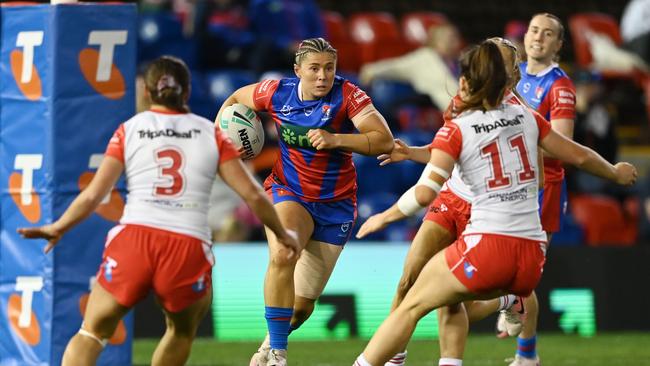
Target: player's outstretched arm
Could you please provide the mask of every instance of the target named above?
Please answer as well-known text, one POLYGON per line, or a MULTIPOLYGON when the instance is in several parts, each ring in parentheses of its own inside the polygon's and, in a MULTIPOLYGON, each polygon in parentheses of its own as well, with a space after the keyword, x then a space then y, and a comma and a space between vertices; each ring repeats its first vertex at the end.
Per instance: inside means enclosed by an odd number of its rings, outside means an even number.
POLYGON ((359 133, 343 134, 333 134, 327 131, 320 129, 315 129, 309 130, 307 135, 313 147, 318 150, 327 149, 341 149, 366 155, 371 155, 388 154, 393 148, 393 136, 383 116, 377 111, 373 105, 368 105, 351 119, 359 133))
POLYGON ((122 173, 124 166, 122 162, 117 159, 107 155, 103 160, 95 176, 90 183, 75 199, 66 210, 61 217, 52 224, 39 227, 27 228, 20 228, 16 231, 26 238, 40 238, 48 240, 48 244, 45 249, 45 253, 48 253, 58 242, 64 233, 84 219, 92 213, 111 190, 116 183, 122 173))
POLYGON ((289 249, 292 254, 298 254, 300 250, 296 233, 285 229, 282 225, 273 206, 267 197, 263 189, 245 168, 242 161, 237 158, 223 162, 219 167, 219 173, 225 183, 233 189, 246 203, 265 226, 267 226, 276 236, 279 242, 289 249))
POLYGON ((634 166, 626 162, 622 162, 612 165, 594 151, 573 141, 554 131, 550 130, 548 134, 540 143, 542 147, 564 162, 568 163, 597 176, 607 179, 621 185, 629 185, 634 184, 637 178, 637 172, 634 166))
POLYGON ((401 220, 416 213, 421 209, 427 206, 433 201, 440 190, 442 185, 449 177, 454 165, 455 161, 448 153, 438 149, 433 149, 429 161, 417 183, 403 194, 397 202, 388 209, 378 214, 372 216, 365 222, 361 226, 356 236, 358 238, 362 238, 369 234, 383 229, 390 223, 401 220))
POLYGON ((424 164, 428 162, 430 158, 430 150, 428 145, 424 146, 413 147, 408 145, 400 139, 395 139, 393 149, 390 154, 383 154, 376 157, 380 161, 379 165, 382 166, 392 163, 408 160, 424 164))

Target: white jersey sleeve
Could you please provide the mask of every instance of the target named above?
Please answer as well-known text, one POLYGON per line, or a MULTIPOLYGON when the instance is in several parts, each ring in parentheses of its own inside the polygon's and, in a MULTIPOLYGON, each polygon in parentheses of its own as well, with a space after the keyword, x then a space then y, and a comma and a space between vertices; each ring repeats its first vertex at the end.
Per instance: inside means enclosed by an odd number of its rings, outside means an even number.
POLYGON ((219 139, 215 132, 214 124, 208 120, 193 114, 171 114, 148 111, 136 115, 120 127, 109 144, 107 152, 112 151, 111 157, 121 150, 114 146, 111 150, 111 144, 121 144, 128 193, 126 205, 120 223, 125 224, 137 224, 149 226, 184 234, 210 242, 210 235, 207 222, 209 195, 220 161, 219 139))
POLYGON ((538 186, 537 145, 541 133, 545 134, 547 126, 541 126, 536 116, 524 106, 503 103, 500 108, 487 112, 469 111, 460 115, 447 125, 447 137, 435 140, 431 147, 441 149, 456 158, 459 169, 459 176, 472 193, 472 201, 471 218, 464 233, 493 233, 545 241, 546 237, 542 230, 538 210, 538 186))

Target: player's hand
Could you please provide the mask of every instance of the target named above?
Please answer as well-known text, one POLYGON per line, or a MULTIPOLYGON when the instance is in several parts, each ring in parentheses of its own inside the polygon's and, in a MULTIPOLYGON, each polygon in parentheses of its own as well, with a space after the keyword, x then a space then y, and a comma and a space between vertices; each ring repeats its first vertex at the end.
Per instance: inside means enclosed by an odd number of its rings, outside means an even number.
POLYGON ((635 167, 631 164, 624 162, 620 162, 615 165, 616 175, 616 183, 627 186, 635 183, 637 179, 637 171, 635 167))
POLYGON ((54 228, 52 224, 39 227, 23 228, 18 228, 17 231, 23 238, 32 239, 46 239, 48 243, 44 250, 45 254, 51 251, 61 238, 63 233, 62 233, 54 228))
POLYGON ((382 212, 371 216, 361 226, 359 230, 356 235, 356 239, 360 239, 368 235, 381 230, 385 228, 387 224, 385 220, 385 216, 382 212))
POLYGON ((288 258, 292 258, 295 255, 299 255, 301 249, 296 231, 286 229, 285 231, 286 235, 282 237, 278 237, 278 242, 290 250, 289 253, 288 258))
POLYGON ((378 156, 377 159, 380 160, 379 166, 383 166, 391 163, 398 162, 410 159, 410 147, 400 139, 395 139, 394 141, 395 143, 393 149, 390 154, 383 154, 378 156))
POLYGON ((322 129, 310 129, 307 134, 307 135, 312 146, 318 150, 329 149, 333 149, 338 148, 338 141, 335 135, 322 129))

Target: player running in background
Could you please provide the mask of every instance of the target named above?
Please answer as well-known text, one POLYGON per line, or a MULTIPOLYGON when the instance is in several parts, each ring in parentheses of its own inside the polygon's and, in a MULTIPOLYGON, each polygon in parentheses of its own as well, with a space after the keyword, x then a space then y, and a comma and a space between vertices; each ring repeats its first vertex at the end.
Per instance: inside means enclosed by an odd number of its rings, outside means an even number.
POLYGON ((257 111, 268 111, 274 120, 279 135, 280 154, 271 174, 263 184, 273 201, 283 224, 298 233, 300 247, 304 248, 299 259, 295 257, 288 259, 273 233, 266 229, 270 248, 270 258, 264 283, 265 312, 268 328, 267 337, 251 360, 251 365, 286 365, 286 354, 289 332, 298 328, 313 312, 315 302, 324 289, 344 245, 349 240, 356 217, 356 173, 352 161, 352 152, 370 155, 377 155, 390 152, 393 146, 393 137, 384 119, 375 108, 366 93, 348 81, 336 75, 337 52, 324 38, 315 38, 302 41, 296 53, 294 71, 297 77, 278 80, 267 80, 241 88, 226 100, 220 110, 235 103, 241 103, 257 111))
MULTIPOLYGON (((572 82, 557 63, 558 54, 562 47, 564 39, 564 28, 559 18, 552 14, 543 13, 532 16, 524 41, 528 61, 520 65, 521 79, 517 85, 517 90, 527 103, 549 121, 554 131, 570 139, 573 137, 575 114, 575 89, 572 82)), ((551 242, 552 234, 559 231, 566 212, 567 204, 566 185, 564 181, 564 171, 561 161, 550 153, 544 152, 544 185, 540 196, 541 218, 542 226, 548 237, 547 244, 551 242)), ((522 330, 517 339, 517 349, 514 361, 509 366, 539 366, 539 359, 536 349, 536 333, 539 310, 538 300, 534 291, 528 298, 524 299, 524 307, 527 313, 522 330)), ((506 314, 500 314, 497 327, 503 337, 511 325, 506 314)))
POLYGON ((186 105, 190 90, 190 74, 183 61, 170 57, 161 57, 151 63, 145 74, 145 95, 152 103, 150 110, 136 115, 119 126, 109 143, 103 160, 92 182, 75 199, 59 219, 52 224, 34 228, 21 228, 17 231, 27 238, 43 238, 48 240, 46 253, 55 246, 64 233, 91 214, 113 187, 121 175, 125 174, 128 194, 125 208, 119 224, 109 231, 96 285, 92 288, 83 322, 79 331, 67 345, 62 362, 64 366, 94 365, 121 318, 153 289, 166 317, 167 330, 153 354, 152 365, 185 365, 196 331, 211 302, 211 272, 214 261, 210 246, 210 232, 207 222, 207 203, 214 178, 217 173, 251 208, 278 239, 278 245, 297 258, 298 245, 294 233, 284 229, 263 190, 247 172, 230 140, 208 120, 190 113, 186 105), (160 133, 169 130, 179 133, 173 134, 160 133))
MULTIPOLYGON (((463 102, 458 115, 437 134, 434 140, 430 160, 417 184, 406 192, 395 205, 390 208, 385 219, 370 223, 367 228, 369 232, 380 230, 387 224, 413 214, 433 201, 456 162, 472 193, 471 219, 464 233, 454 244, 435 255, 425 266, 411 289, 397 308, 379 328, 355 365, 382 365, 407 344, 418 320, 434 309, 472 299, 484 299, 512 293, 521 296, 529 295, 540 279, 543 264, 546 236, 541 228, 537 201, 539 165, 537 161, 537 143, 564 160, 592 173, 623 184, 632 184, 636 178, 636 169, 625 162, 613 166, 591 150, 568 140, 553 131, 544 119, 524 106, 502 102, 507 85, 507 77, 502 57, 496 45, 490 41, 473 48, 461 58, 460 96, 463 102)), ((444 359, 440 365, 462 365, 462 359, 444 359)))

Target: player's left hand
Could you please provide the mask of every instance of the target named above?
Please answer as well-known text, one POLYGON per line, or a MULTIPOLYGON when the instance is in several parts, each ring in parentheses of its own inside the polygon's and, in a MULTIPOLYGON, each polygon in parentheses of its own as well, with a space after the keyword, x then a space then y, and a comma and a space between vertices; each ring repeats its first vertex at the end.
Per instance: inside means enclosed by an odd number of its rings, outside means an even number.
POLYGON ((383 213, 379 213, 381 214, 376 214, 369 217, 361 226, 359 230, 356 235, 356 239, 360 239, 372 233, 379 231, 383 229, 387 226, 383 213))
POLYGON ((40 227, 22 228, 18 228, 17 231, 23 238, 32 239, 46 239, 48 243, 44 250, 45 254, 51 251, 61 238, 63 233, 55 229, 53 225, 46 225, 40 227))
POLYGON ((318 150, 329 149, 334 149, 338 147, 337 139, 335 135, 322 129, 310 129, 307 134, 307 135, 312 146, 318 150))

